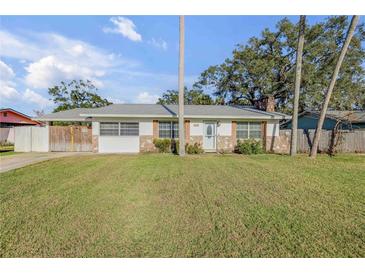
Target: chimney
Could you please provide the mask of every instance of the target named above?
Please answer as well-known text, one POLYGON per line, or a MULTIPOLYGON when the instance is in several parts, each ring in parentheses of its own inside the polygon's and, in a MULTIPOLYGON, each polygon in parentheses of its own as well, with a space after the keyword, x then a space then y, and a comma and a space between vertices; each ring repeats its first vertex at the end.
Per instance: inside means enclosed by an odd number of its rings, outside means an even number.
POLYGON ((271 95, 267 96, 264 100, 265 110, 268 112, 275 112, 275 100, 273 96, 271 95))

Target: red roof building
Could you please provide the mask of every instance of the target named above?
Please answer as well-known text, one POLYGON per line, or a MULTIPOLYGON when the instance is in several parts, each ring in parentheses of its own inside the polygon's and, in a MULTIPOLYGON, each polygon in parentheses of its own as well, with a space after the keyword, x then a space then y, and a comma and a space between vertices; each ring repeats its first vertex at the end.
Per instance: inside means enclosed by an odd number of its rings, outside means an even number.
POLYGON ((35 126, 43 124, 39 122, 31 119, 32 118, 24 114, 10 108, 5 108, 7 109, 0 109, 0 127, 7 127, 22 126, 26 125, 27 126, 35 126))

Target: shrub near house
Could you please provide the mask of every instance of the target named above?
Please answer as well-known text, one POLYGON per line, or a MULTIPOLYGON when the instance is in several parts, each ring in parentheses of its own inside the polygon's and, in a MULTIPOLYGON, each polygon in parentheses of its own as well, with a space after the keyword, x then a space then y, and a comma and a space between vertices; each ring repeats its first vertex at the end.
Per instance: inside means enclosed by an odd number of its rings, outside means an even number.
POLYGON ((255 154, 262 154, 264 151, 261 142, 253 139, 248 139, 250 140, 243 140, 245 141, 237 140, 237 144, 235 150, 236 153, 243 154, 248 154, 246 155, 255 154))
MULTIPOLYGON (((154 139, 153 142, 155 146, 161 154, 162 153, 169 153, 171 152, 175 154, 178 154, 179 148, 179 141, 174 139, 154 139)), ((195 144, 187 144, 185 145, 185 149, 188 154, 200 154, 204 152, 204 151, 201 145, 197 143, 193 143, 195 144)))
POLYGON ((160 153, 167 153, 171 152, 171 140, 169 139, 155 139, 154 138, 153 143, 160 153))

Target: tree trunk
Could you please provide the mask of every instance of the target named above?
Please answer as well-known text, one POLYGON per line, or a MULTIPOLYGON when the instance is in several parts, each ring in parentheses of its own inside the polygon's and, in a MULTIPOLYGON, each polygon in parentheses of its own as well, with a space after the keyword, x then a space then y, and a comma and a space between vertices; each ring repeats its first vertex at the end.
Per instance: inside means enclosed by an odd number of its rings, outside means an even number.
POLYGON ((340 68, 352 38, 357 24, 359 20, 359 16, 353 15, 347 34, 346 39, 343 46, 338 60, 334 71, 332 77, 327 93, 322 107, 315 134, 310 154, 310 158, 315 158, 317 154, 318 146, 320 138, 321 132, 325 117, 328 106, 332 92, 336 82, 340 68))
POLYGON ((184 121, 184 16, 180 16, 180 31, 179 52, 179 73, 178 77, 179 95, 179 111, 178 115, 179 121, 179 155, 184 157, 185 153, 185 142, 184 121))
POLYGON ((305 23, 305 16, 300 16, 299 27, 299 33, 297 49, 296 64, 295 88, 294 93, 294 100, 293 111, 292 122, 291 137, 291 141, 290 152, 291 156, 295 156, 297 152, 297 140, 298 118, 298 111, 300 91, 301 79, 302 60, 303 52, 304 41, 305 23))

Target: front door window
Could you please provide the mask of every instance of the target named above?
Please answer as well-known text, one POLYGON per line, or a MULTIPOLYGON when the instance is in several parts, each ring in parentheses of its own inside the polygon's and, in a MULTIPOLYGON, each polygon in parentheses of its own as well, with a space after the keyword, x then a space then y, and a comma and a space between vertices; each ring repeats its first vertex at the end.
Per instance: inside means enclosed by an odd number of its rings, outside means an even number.
POLYGON ((204 133, 203 148, 207 150, 215 150, 216 146, 216 123, 214 122, 205 122, 204 125, 204 133))

